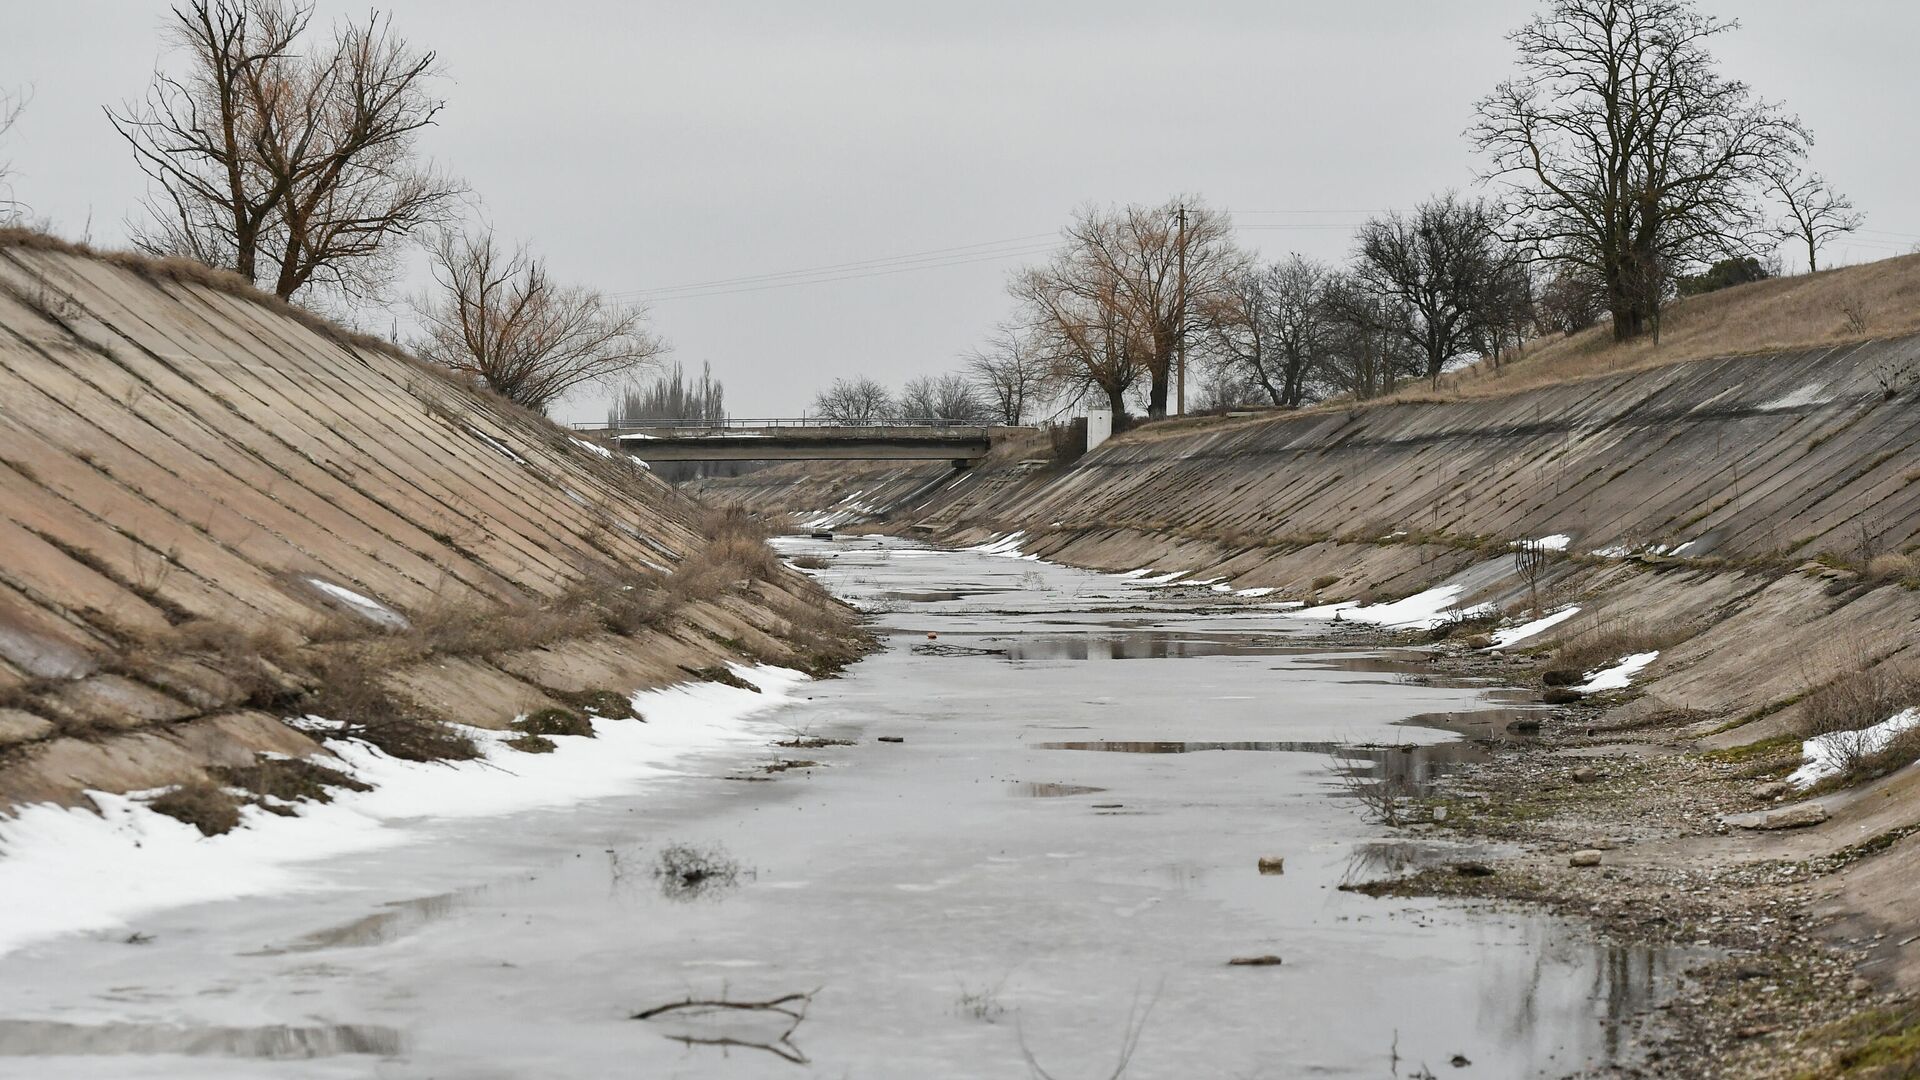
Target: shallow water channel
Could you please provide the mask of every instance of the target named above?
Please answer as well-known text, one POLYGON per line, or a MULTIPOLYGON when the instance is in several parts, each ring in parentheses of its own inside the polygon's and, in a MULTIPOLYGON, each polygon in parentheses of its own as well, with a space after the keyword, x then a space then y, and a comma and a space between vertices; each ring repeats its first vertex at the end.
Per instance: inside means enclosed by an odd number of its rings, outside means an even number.
POLYGON ((840 679, 808 685, 794 704, 759 717, 767 749, 699 757, 682 775, 562 810, 448 824, 414 845, 329 860, 311 868, 324 888, 157 912, 126 932, 61 938, 0 958, 0 1075, 43 1077, 1026 1077, 1032 1061, 1058 1080, 1110 1077, 1129 1043, 1128 1078, 1558 1076, 1630 1058, 1633 1030, 1679 972, 1680 958, 1600 943, 1577 927, 1521 910, 1364 898, 1337 886, 1474 853, 1371 825, 1338 776, 1344 760, 1421 784, 1475 750, 1457 731, 1498 731, 1504 718, 1491 688, 1429 679, 1388 658, 1315 643, 1317 627, 1255 603, 1173 592, 1036 562, 867 539, 783 542, 788 553, 826 556, 825 582, 875 612, 888 647, 840 679), (632 1015, 689 997, 747 1003, 814 991, 803 1022, 755 1009, 632 1015), (721 871, 662 880, 654 870, 672 845, 721 871), (1343 759, 1335 751, 1358 743, 1390 748, 1343 759), (849 745, 774 747, 795 736, 849 745), (1229 965, 1230 959, 1270 956, 1278 965, 1229 965))

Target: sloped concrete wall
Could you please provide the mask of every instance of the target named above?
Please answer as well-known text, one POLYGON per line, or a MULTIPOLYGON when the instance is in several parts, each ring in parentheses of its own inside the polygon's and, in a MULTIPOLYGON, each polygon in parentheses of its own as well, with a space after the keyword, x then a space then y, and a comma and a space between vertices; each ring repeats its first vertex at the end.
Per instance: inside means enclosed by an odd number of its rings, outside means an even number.
MULTIPOLYGON (((669 576, 702 543, 697 506, 635 463, 385 349, 371 346, 236 292, 79 254, 30 246, 0 246, 0 800, 69 794, 79 782, 118 789, 176 778, 182 763, 265 749, 287 752, 307 742, 272 717, 232 712, 248 701, 216 655, 180 658, 130 673, 126 658, 187 623, 306 635, 331 623, 377 630, 425 610, 467 604, 533 610, 586 580, 647 570, 669 576)), ((609 686, 623 691, 684 678, 684 669, 738 656, 722 640, 780 653, 778 609, 830 602, 792 573, 695 607, 659 635, 560 644, 530 656, 470 662, 458 679, 428 669, 395 675, 418 696, 471 723, 499 725, 553 691, 609 686)))

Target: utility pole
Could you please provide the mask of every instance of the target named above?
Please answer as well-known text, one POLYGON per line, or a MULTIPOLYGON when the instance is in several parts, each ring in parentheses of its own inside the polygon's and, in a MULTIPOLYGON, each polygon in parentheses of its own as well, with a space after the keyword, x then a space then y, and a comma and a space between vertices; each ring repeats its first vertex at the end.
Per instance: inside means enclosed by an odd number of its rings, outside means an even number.
POLYGON ((1187 341, 1187 288, 1186 243, 1187 209, 1182 201, 1178 208, 1177 257, 1178 261, 1177 284, 1178 321, 1176 331, 1177 369, 1176 415, 1185 416, 1185 404, 1187 341))

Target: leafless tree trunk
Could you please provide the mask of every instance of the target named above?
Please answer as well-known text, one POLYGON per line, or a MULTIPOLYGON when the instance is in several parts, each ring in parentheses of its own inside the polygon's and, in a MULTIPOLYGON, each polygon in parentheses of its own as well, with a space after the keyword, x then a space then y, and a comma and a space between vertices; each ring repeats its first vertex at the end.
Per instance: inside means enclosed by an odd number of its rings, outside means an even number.
POLYGON ((1058 396, 1073 402, 1093 392, 1105 397, 1117 430, 1126 426, 1126 395, 1133 390, 1147 370, 1145 343, 1120 308, 1117 284, 1096 268, 1090 272, 1065 252, 1045 267, 1030 269, 1015 279, 1011 291, 1026 308, 1026 323, 1032 327, 1034 344, 1048 372, 1048 383, 1058 396))
POLYGON ((554 284, 543 262, 523 247, 508 251, 496 242, 490 230, 473 233, 442 229, 430 245, 437 289, 413 301, 426 335, 413 346, 421 356, 474 379, 527 408, 541 412, 579 385, 625 378, 652 363, 666 351, 665 343, 646 330, 644 309, 613 303, 594 290, 554 284))
POLYGON ((415 162, 413 140, 443 106, 426 88, 436 72, 435 54, 416 52, 380 14, 339 28, 318 52, 297 51, 312 19, 312 4, 295 0, 193 0, 174 10, 168 37, 186 60, 181 74, 157 73, 144 102, 107 113, 156 189, 147 200, 152 222, 135 235, 138 245, 155 253, 187 255, 233 271, 284 298, 317 284, 352 300, 378 292, 390 271, 393 242, 426 226, 443 223, 463 187, 415 162))
POLYGON ((1856 231, 1864 222, 1864 215, 1854 210, 1851 200, 1836 189, 1820 174, 1797 173, 1772 175, 1769 179, 1774 192, 1784 207, 1786 217, 1775 226, 1775 233, 1781 240, 1804 243, 1807 254, 1809 273, 1817 272, 1818 250, 1833 237, 1856 231))
POLYGON ((1493 161, 1489 176, 1506 182, 1509 221, 1518 238, 1542 257, 1603 282, 1616 340, 1629 339, 1654 326, 1672 272, 1728 254, 1746 253, 1763 228, 1756 195, 1767 179, 1801 156, 1808 135, 1797 119, 1754 97, 1746 83, 1723 77, 1707 48, 1713 38, 1738 26, 1697 12, 1691 0, 1552 0, 1547 11, 1509 36, 1519 51, 1518 72, 1479 103, 1473 139, 1493 161))

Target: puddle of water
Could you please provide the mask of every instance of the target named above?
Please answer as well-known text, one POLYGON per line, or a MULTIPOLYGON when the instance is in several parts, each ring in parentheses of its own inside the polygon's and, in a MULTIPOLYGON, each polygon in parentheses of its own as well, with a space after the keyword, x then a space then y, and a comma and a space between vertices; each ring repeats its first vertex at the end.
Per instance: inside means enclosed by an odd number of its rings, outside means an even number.
POLYGON ((1002 655, 1013 661, 1175 659, 1214 656, 1272 655, 1279 645, 1244 636, 1201 637, 1170 631, 1143 630, 1114 633, 1097 632, 1077 634, 1027 635, 994 643, 1002 655))
POLYGON ((35 1020, 0 1020, 0 1056, 77 1056, 170 1055, 288 1060, 350 1055, 396 1056, 406 1045, 401 1033, 391 1028, 369 1025, 206 1027, 121 1023, 91 1025, 35 1020))

